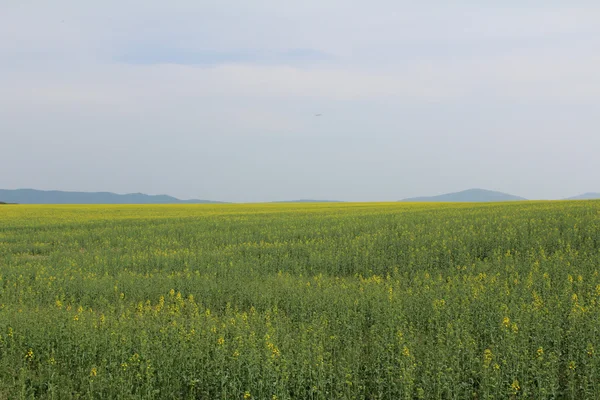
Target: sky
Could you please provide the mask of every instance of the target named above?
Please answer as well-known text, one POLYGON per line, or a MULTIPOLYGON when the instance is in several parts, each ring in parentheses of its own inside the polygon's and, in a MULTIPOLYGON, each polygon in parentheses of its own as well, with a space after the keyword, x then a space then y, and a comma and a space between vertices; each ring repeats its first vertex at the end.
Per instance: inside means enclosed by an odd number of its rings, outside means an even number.
POLYGON ((234 202, 254 202, 299 199, 322 199, 356 201, 384 201, 477 188, 502 191, 532 199, 562 198, 600 189, 600 3, 588 1, 532 1, 474 2, 373 0, 365 3, 336 0, 273 1, 139 0, 70 1, 0 0, 0 189, 32 188, 51 190, 135 192, 234 202))

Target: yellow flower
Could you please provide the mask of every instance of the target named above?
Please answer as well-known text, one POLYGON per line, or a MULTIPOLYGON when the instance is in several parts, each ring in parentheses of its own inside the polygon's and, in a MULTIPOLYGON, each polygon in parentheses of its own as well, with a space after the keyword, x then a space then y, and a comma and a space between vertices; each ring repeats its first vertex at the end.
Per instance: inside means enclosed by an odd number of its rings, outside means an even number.
POLYGON ((509 328, 510 324, 510 318, 508 317, 504 317, 502 323, 506 328, 509 328))
POLYGON ((493 354, 491 350, 489 348, 484 351, 484 367, 487 368, 488 368, 493 358, 493 354))
POLYGON ((272 356, 274 357, 278 357, 280 356, 280 352, 278 348, 274 346, 272 349, 272 356))
POLYGON ((162 311, 164 307, 165 299, 164 301, 164 296, 160 296, 159 301, 155 308, 155 312, 156 314, 162 311))
POLYGON ((511 385, 511 390, 512 394, 516 395, 520 390, 521 388, 519 383, 518 380, 515 379, 511 385))
POLYGON ((96 377, 97 375, 97 368, 95 367, 93 367, 90 372, 90 377, 96 377))
POLYGON ((592 357, 594 354, 594 346, 592 344, 588 344, 587 349, 587 353, 588 357, 592 357))
POLYGON ((410 356, 410 352, 407 346, 404 346, 403 349, 402 354, 407 357, 409 357, 410 356))
POLYGON ((534 302, 533 300, 533 305, 536 310, 538 310, 542 308, 543 306, 543 301, 539 295, 534 290, 533 294, 534 302))
POLYGON ((539 347, 537 350, 537 357, 542 357, 544 353, 544 351, 542 347, 539 347))
POLYGON ((443 308, 445 305, 445 300, 443 299, 438 299, 440 300, 435 300, 433 306, 434 304, 434 308, 437 309, 443 308))
POLYGON ((575 370, 576 368, 576 363, 574 361, 570 361, 569 364, 568 368, 571 370, 575 370))
POLYGON ((516 323, 513 323, 511 326, 512 331, 515 333, 519 332, 518 331, 518 327, 516 323))
POLYGON ((223 345, 224 343, 224 339, 223 337, 219 337, 217 341, 218 345, 223 345))
POLYGON ((34 353, 32 349, 30 348, 27 353, 26 352, 25 359, 28 361, 32 361, 34 357, 34 353))
POLYGON ((244 399, 251 399, 251 395, 250 392, 246 391, 244 394, 244 399))

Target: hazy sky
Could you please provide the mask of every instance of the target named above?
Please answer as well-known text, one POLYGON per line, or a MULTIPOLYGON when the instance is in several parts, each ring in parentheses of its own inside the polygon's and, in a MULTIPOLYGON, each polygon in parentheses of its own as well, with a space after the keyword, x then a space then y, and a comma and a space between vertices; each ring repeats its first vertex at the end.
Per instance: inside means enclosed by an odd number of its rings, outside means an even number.
POLYGON ((266 1, 199 0, 79 1, 4 0, 0 2, 0 187, 95 191, 166 193, 177 197, 235 201, 261 201, 307 198, 353 200, 391 200, 478 187, 508 192, 530 198, 559 198, 600 189, 600 6, 596 2, 504 1, 496 7, 473 1, 418 1, 379 0, 356 2, 341 0, 266 1))

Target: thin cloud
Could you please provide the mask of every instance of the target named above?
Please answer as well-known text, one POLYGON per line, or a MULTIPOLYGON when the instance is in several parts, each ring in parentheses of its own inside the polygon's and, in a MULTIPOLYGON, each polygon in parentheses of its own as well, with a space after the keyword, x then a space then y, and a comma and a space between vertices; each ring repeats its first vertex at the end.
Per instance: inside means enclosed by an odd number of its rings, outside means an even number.
POLYGON ((130 64, 150 65, 155 64, 167 64, 209 66, 240 64, 277 65, 311 65, 327 61, 331 62, 336 58, 332 55, 313 49, 293 49, 281 51, 196 51, 188 49, 164 48, 153 46, 137 46, 132 49, 114 57, 115 61, 130 64))

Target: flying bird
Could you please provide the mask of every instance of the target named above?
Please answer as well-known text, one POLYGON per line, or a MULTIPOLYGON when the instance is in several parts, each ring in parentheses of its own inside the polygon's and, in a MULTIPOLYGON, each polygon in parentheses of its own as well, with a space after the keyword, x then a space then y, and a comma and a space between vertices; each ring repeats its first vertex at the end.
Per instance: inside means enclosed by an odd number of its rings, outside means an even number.
POLYGON ((319 113, 320 114, 315 114, 315 117, 319 117, 323 115, 319 113))

